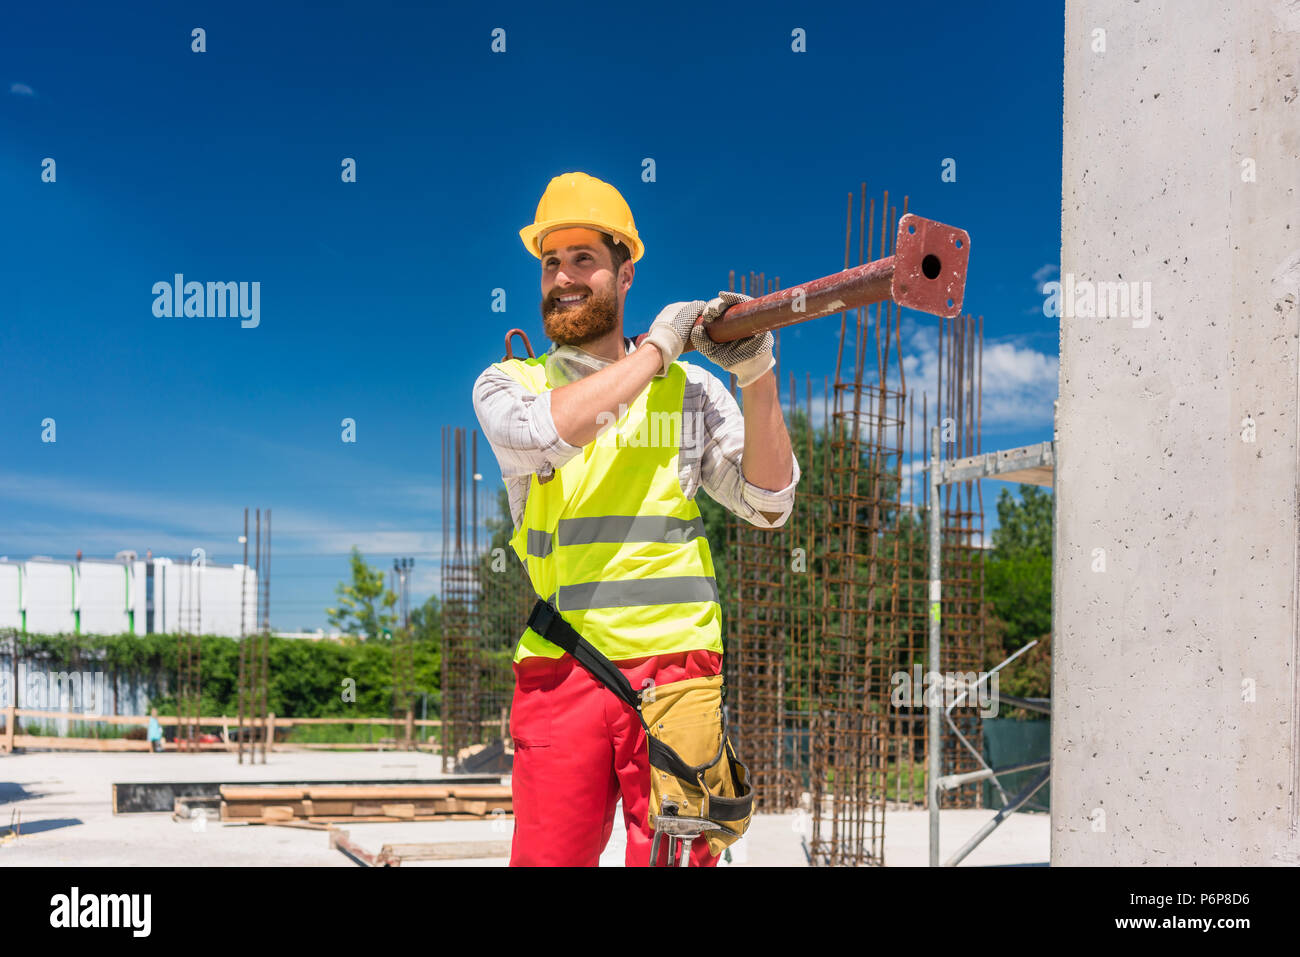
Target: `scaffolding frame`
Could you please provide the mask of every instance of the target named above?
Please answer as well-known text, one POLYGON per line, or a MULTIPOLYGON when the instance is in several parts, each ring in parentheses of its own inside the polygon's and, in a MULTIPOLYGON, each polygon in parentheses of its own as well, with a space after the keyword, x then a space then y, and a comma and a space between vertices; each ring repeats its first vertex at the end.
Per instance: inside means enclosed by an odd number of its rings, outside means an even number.
MULTIPOLYGON (((929 666, 931 673, 940 674, 943 580, 941 566, 943 538, 940 488, 988 479, 1053 487, 1056 455, 1055 440, 1003 451, 984 453, 945 460, 941 454, 941 428, 937 425, 930 430, 929 491, 930 640, 929 645, 929 666)), ((929 775, 929 866, 936 867, 940 864, 940 792, 991 779, 1003 798, 1005 806, 944 864, 953 867, 1046 784, 1050 776, 1050 760, 1000 769, 990 768, 975 748, 966 741, 951 719, 952 703, 943 715, 956 738, 969 750, 981 768, 967 772, 941 776, 942 745, 939 708, 930 706, 928 759, 929 775), (1014 798, 1008 798, 997 776, 1035 768, 1049 765, 1014 798)), ((1039 699, 1001 698, 1017 706, 1050 714, 1050 704, 1039 699)), ((1032 641, 999 664, 981 682, 1038 643, 1032 641)), ((965 689, 958 702, 977 689, 965 689)), ((1055 531, 1053 527, 1053 549, 1055 553, 1055 531)))

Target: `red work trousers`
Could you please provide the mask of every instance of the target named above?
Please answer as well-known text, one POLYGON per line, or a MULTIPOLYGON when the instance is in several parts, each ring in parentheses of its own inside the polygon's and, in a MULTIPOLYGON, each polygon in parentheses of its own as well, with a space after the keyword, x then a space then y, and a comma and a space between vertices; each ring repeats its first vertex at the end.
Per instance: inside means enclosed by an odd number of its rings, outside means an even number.
MULTIPOLYGON (((626 865, 648 867, 653 833, 648 823, 650 780, 645 731, 636 712, 566 653, 560 658, 531 657, 515 664, 516 685, 509 724, 515 746, 512 780, 514 827, 511 866, 596 866, 612 832, 616 807, 621 796, 627 836, 626 865)), ((615 662, 638 692, 651 679, 657 685, 720 673, 720 654, 698 650, 615 662)), ((718 858, 710 853, 706 838, 698 837, 691 844, 691 866, 715 866, 718 858)), ((667 864, 667 836, 661 840, 658 864, 667 864)))

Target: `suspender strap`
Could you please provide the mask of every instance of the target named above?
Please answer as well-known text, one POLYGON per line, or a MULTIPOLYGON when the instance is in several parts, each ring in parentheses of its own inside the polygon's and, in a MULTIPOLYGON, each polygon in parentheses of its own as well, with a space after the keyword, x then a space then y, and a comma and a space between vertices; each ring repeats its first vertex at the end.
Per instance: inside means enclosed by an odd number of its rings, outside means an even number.
POLYGON ((532 630, 558 646, 571 655, 596 678, 622 700, 639 713, 640 701, 639 696, 623 673, 607 658, 582 637, 547 600, 539 598, 530 615, 527 624, 532 630))

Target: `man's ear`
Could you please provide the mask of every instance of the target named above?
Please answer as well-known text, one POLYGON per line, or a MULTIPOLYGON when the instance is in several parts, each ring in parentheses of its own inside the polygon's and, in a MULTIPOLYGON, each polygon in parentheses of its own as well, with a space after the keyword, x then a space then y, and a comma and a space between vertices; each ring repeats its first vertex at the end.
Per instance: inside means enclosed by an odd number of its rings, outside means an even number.
POLYGON ((635 272, 635 266, 630 259, 624 263, 620 270, 620 282, 625 281, 624 290, 630 289, 635 272))

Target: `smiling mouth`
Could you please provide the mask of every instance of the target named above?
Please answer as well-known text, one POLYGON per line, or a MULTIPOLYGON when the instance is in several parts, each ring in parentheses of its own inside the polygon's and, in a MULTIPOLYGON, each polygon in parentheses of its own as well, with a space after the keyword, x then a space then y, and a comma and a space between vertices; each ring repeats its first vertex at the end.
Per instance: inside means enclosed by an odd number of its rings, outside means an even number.
POLYGON ((579 305, 586 301, 588 294, 566 294, 555 299, 555 305, 561 308, 579 305))

